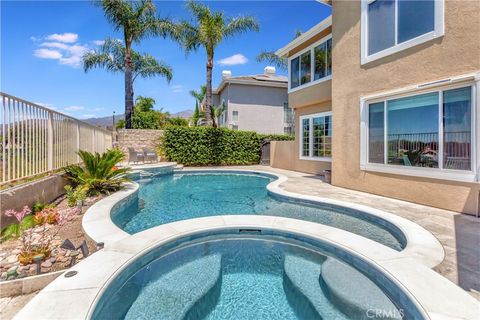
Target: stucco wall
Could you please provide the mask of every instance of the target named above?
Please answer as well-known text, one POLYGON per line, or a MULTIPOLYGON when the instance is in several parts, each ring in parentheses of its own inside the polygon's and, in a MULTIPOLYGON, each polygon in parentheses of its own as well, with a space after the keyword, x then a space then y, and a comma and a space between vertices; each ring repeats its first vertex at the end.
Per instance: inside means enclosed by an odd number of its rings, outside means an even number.
POLYGON ((270 162, 272 167, 297 171, 315 174, 323 174, 323 170, 331 168, 331 163, 323 161, 305 160, 299 158, 299 145, 300 129, 299 120, 300 116, 316 113, 330 111, 331 109, 331 101, 312 105, 299 108, 295 108, 295 141, 279 141, 271 143, 271 158, 270 162))
POLYGON ((127 147, 132 147, 140 151, 143 147, 147 147, 151 149, 156 150, 158 146, 160 137, 163 135, 163 130, 132 129, 120 129, 117 133, 117 145, 120 149, 126 153, 128 153, 127 147))
POLYGON ((227 106, 227 114, 226 123, 231 124, 233 110, 238 112, 238 121, 236 122, 239 130, 252 131, 268 134, 284 134, 283 107, 288 100, 287 88, 267 87, 249 85, 231 84, 226 86, 219 96, 219 104, 224 100, 227 106))
POLYGON ((480 70, 480 1, 458 1, 446 0, 445 5, 445 36, 361 66, 360 62, 360 1, 333 1, 333 67, 332 90, 333 124, 333 166, 332 181, 334 185, 350 188, 461 212, 475 214, 479 191, 479 184, 454 182, 448 181, 360 171, 360 127, 359 100, 360 96, 420 83, 427 82, 480 70))
POLYGON ((0 192, 0 206, 1 210, 0 219, 0 224, 3 228, 16 221, 15 217, 8 217, 4 215, 4 212, 9 209, 20 210, 26 205, 30 207, 36 202, 49 203, 65 193, 64 187, 68 182, 64 176, 59 174, 55 174, 50 176, 14 187, 0 192))
POLYGON ((289 106, 292 106, 293 108, 297 108, 309 105, 316 103, 319 103, 331 100, 332 84, 332 80, 328 80, 305 88, 302 88, 296 91, 292 92, 288 95, 289 106))

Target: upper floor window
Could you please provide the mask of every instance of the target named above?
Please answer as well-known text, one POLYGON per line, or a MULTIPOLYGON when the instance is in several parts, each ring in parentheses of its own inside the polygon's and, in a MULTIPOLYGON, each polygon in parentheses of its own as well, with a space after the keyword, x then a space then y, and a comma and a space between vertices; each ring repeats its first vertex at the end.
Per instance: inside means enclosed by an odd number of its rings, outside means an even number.
POLYGON ((362 64, 369 62, 405 49, 443 35, 444 31, 443 22, 443 0, 362 0, 362 64))
POLYGON ((332 41, 330 35, 293 56, 289 60, 290 90, 298 87, 305 86, 319 82, 330 76, 332 72, 331 61, 332 41))
POLYGON ((431 175, 439 177, 441 174, 448 175, 470 173, 474 172, 474 143, 472 131, 474 127, 473 85, 462 87, 453 87, 420 94, 382 99, 365 103, 366 110, 362 113, 362 119, 366 124, 366 132, 362 144, 365 158, 362 162, 367 170, 379 170, 383 172, 402 173, 413 175, 431 175))

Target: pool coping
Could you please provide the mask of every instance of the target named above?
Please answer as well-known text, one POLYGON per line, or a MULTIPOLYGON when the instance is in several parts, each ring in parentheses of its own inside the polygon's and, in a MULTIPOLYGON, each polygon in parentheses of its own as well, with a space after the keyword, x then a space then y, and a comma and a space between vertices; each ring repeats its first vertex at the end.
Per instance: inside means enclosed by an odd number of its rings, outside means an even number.
MULTIPOLYGON (((445 256, 445 252, 442 245, 434 235, 414 222, 385 211, 362 205, 342 201, 290 192, 282 189, 280 185, 289 179, 286 175, 258 170, 219 168, 221 169, 189 168, 179 171, 183 173, 213 172, 220 173, 234 172, 232 173, 258 174, 277 178, 266 186, 267 190, 273 194, 291 199, 343 207, 363 212, 373 219, 380 219, 390 223, 400 230, 406 239, 406 247, 400 253, 403 258, 412 258, 431 268, 435 267, 442 262, 445 256)), ((111 219, 111 211, 117 205, 130 201, 137 196, 139 185, 132 181, 124 189, 105 198, 91 206, 84 215, 82 222, 83 229, 92 240, 98 243, 102 242, 106 244, 130 237, 131 235, 117 226, 111 219)), ((172 163, 150 167, 150 168, 167 167, 175 166, 172 163)))
POLYGON ((105 248, 95 253, 69 270, 79 272, 75 276, 68 278, 61 276, 52 282, 33 299, 16 315, 14 319, 29 319, 41 317, 48 319, 89 319, 93 313, 95 306, 102 294, 120 273, 138 258, 154 248, 164 245, 171 241, 201 232, 213 232, 227 229, 258 228, 290 233, 319 240, 355 256, 376 267, 410 298, 427 319, 477 319, 480 304, 466 292, 422 263, 410 257, 404 257, 401 253, 367 238, 333 227, 297 219, 269 216, 235 215, 225 215, 183 220, 151 228, 115 242, 106 243, 105 248))

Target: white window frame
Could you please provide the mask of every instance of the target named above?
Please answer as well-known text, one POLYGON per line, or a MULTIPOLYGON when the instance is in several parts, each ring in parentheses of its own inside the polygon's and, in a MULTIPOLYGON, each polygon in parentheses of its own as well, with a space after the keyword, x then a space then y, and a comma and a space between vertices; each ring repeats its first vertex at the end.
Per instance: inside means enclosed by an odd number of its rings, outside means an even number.
MULTIPOLYGON (((304 115, 299 117, 299 159, 304 160, 322 161, 327 162, 331 162, 332 157, 316 157, 312 156, 313 154, 313 118, 330 116, 331 118, 333 112, 330 111, 326 112, 304 115), (303 137, 304 139, 303 132, 303 120, 308 118, 309 122, 309 156, 303 156, 303 137)), ((333 149, 333 142, 332 147, 333 149)))
MULTIPOLYGON (((311 86, 320 83, 331 80, 333 72, 333 69, 328 76, 315 80, 313 80, 314 76, 314 67, 315 69, 314 60, 314 48, 327 41, 332 38, 331 33, 311 45, 288 58, 288 94, 311 86), (299 84, 296 88, 291 88, 291 61, 296 58, 300 56, 304 53, 308 52, 309 50, 310 52, 311 67, 310 65, 311 73, 311 80, 304 84, 299 84)), ((333 49, 333 43, 332 45, 332 51, 333 49)), ((300 82, 300 77, 299 80, 300 82)))
POLYGON ((363 65, 382 58, 432 40, 443 36, 445 32, 444 29, 444 0, 435 0, 434 25, 434 30, 406 41, 399 44, 397 42, 398 34, 398 0, 395 1, 395 43, 397 43, 391 47, 370 55, 368 55, 368 5, 378 0, 361 0, 361 64, 363 65))
POLYGON ((232 123, 237 124, 239 121, 239 111, 237 110, 232 110, 232 123), (236 120, 235 117, 235 112, 236 114, 236 120))
MULTIPOLYGON (((480 101, 480 73, 473 75, 464 76, 448 81, 448 85, 441 85, 445 81, 440 81, 432 82, 432 86, 427 88, 423 85, 402 89, 393 92, 369 96, 360 98, 360 138, 361 142, 360 147, 360 170, 409 176, 458 181, 467 182, 478 182, 480 170, 480 114, 478 101, 480 101), (442 169, 443 159, 439 162, 439 168, 427 168, 390 165, 386 163, 382 164, 368 162, 369 149, 369 117, 368 108, 369 104, 405 97, 434 92, 439 92, 439 136, 443 134, 443 127, 442 123, 443 115, 443 91, 457 88, 468 87, 472 87, 471 94, 471 149, 471 171, 464 170, 442 169)), ((439 142, 439 157, 443 157, 443 143, 439 142)), ((387 133, 387 123, 384 119, 385 136, 387 133)), ((386 112, 384 116, 386 119, 386 112)))

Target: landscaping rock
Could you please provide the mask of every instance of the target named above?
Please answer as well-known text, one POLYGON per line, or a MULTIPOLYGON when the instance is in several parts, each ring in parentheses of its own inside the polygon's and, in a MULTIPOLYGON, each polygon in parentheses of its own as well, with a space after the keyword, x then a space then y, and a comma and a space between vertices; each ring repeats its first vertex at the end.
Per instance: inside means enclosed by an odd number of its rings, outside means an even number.
POLYGON ((12 264, 16 262, 17 260, 17 255, 15 254, 8 256, 6 260, 7 263, 12 264))
POLYGON ((56 258, 55 257, 51 257, 50 260, 50 261, 52 264, 56 262, 56 258))
POLYGON ((49 260, 46 261, 41 264, 42 269, 43 268, 51 268, 52 266, 52 262, 49 260))

